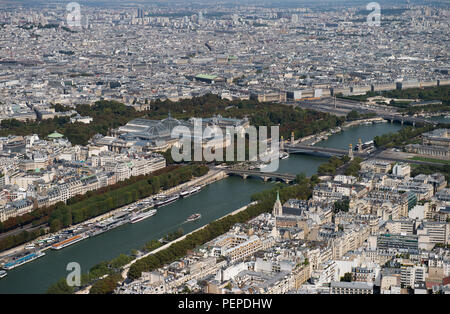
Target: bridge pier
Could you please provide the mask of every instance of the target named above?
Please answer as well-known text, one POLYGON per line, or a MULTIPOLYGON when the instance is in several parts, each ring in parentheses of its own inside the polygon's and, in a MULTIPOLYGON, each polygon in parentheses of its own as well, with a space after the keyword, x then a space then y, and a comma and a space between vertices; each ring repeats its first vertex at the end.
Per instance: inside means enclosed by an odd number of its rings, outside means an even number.
POLYGON ((415 127, 415 121, 412 122, 413 127, 415 127))
POLYGON ((244 180, 248 178, 248 175, 247 174, 243 174, 241 175, 244 180))
POLYGON ((265 183, 266 182, 271 178, 265 176, 262 177, 265 183))
POLYGON ((403 126, 404 122, 403 118, 401 121, 401 125, 403 126))

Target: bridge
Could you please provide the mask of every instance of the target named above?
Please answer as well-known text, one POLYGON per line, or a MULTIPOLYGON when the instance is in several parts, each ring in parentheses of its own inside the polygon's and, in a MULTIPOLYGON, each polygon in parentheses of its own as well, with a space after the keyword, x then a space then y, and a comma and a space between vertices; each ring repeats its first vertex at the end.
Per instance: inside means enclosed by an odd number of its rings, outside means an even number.
POLYGON ((414 127, 416 124, 431 124, 435 125, 439 123, 438 122, 422 118, 405 116, 400 115, 388 114, 380 114, 379 116, 382 118, 391 122, 399 122, 403 125, 405 123, 412 124, 414 127))
POLYGON ((244 179, 248 178, 249 177, 254 177, 261 178, 265 181, 271 180, 275 180, 282 181, 288 184, 292 183, 296 178, 296 175, 284 173, 266 172, 255 170, 243 169, 239 169, 223 168, 225 169, 220 169, 224 171, 229 175, 236 175, 240 176, 244 179))
MULTIPOLYGON (((326 156, 328 157, 333 156, 338 156, 340 157, 345 155, 349 155, 349 150, 339 149, 326 147, 314 146, 298 144, 284 144, 283 150, 287 151, 285 152, 296 154, 294 153, 306 154, 326 156)), ((367 157, 368 153, 353 151, 353 156, 367 157)))

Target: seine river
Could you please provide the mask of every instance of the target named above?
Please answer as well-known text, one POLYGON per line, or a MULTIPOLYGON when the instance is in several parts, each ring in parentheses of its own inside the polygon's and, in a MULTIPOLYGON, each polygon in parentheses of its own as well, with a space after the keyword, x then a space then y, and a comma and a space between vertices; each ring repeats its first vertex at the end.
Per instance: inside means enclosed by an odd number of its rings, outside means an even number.
MULTIPOLYGON (((67 276, 66 265, 71 262, 76 262, 80 264, 82 273, 86 273, 91 267, 100 262, 112 259, 122 253, 128 254, 134 249, 138 249, 151 239, 158 239, 170 232, 177 230, 181 227, 185 234, 227 214, 249 203, 252 194, 269 189, 277 183, 271 182, 264 182, 258 179, 250 179, 243 180, 237 177, 230 177, 220 181, 210 184, 199 193, 166 206, 159 209, 156 215, 138 223, 125 225, 102 234, 82 241, 59 251, 47 250, 45 256, 7 272, 7 276, 0 280, 0 293, 44 293, 48 287, 59 279, 67 276), (201 213, 201 219, 184 224, 185 219, 193 213, 201 213)), ((335 148, 348 148, 348 143, 356 144, 360 137, 363 142, 372 140, 375 136, 398 131, 402 127, 397 124, 382 123, 376 124, 356 126, 334 135, 317 145, 335 148)), ((277 172, 297 174, 303 172, 309 176, 315 174, 319 165, 325 162, 328 158, 302 155, 291 155, 288 159, 280 160, 280 166, 277 172)))

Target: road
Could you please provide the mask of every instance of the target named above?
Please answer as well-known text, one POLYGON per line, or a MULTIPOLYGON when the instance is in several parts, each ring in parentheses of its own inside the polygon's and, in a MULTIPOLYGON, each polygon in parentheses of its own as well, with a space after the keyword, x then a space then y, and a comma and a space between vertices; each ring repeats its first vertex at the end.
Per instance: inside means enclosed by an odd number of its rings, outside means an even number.
POLYGON ((10 236, 15 235, 23 231, 27 231, 30 232, 36 229, 49 227, 48 226, 48 224, 43 224, 35 226, 32 225, 32 223, 25 225, 20 228, 16 228, 14 229, 0 234, 0 240, 6 237, 10 236))

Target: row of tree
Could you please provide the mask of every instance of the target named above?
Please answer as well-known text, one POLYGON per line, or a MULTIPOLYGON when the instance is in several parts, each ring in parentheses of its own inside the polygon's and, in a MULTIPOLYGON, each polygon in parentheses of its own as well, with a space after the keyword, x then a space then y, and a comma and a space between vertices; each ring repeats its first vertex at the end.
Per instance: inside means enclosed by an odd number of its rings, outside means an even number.
POLYGON ((321 164, 318 168, 318 174, 321 175, 335 175, 336 173, 336 169, 340 167, 349 161, 350 161, 350 158, 346 155, 340 158, 333 156, 329 158, 328 162, 321 164))
POLYGON ((413 165, 411 171, 411 176, 416 176, 420 174, 424 174, 428 175, 436 173, 440 173, 444 175, 448 183, 449 181, 450 183, 450 165, 435 166, 433 165, 413 165))
MULTIPOLYGON (((0 224, 0 233, 2 233, 31 223, 36 226, 44 224, 48 222, 48 218, 51 213, 61 205, 59 203, 51 206, 38 208, 29 213, 20 216, 12 217, 0 224)), ((169 166, 165 168, 158 170, 147 176, 135 176, 123 181, 118 182, 115 184, 100 188, 94 191, 89 191, 84 194, 77 195, 67 200, 67 204, 70 205, 77 203, 97 195, 101 195, 109 191, 113 191, 145 179, 149 179, 155 176, 158 176, 164 173, 170 172, 179 167, 180 166, 169 166)), ((35 204, 36 208, 37 204, 35 204)))
POLYGON ((345 170, 344 173, 345 175, 350 176, 358 177, 358 174, 361 168, 360 164, 363 160, 362 158, 358 157, 354 157, 354 158, 349 164, 345 170))
POLYGON ((399 146, 402 146, 413 141, 418 136, 423 133, 431 130, 435 128, 431 125, 426 125, 419 128, 415 128, 411 126, 408 126, 401 129, 398 132, 385 134, 380 136, 376 136, 374 139, 374 143, 376 147, 382 147, 387 148, 399 146))
MULTIPOLYGON (((92 285, 91 291, 94 293, 102 293, 106 294, 110 291, 111 285, 107 284, 111 278, 119 278, 117 275, 119 275, 121 279, 120 273, 123 266, 131 262, 135 258, 125 254, 121 254, 110 261, 105 261, 95 265, 89 270, 89 272, 81 275, 80 287, 73 287, 68 285, 65 278, 60 279, 59 281, 49 287, 46 292, 48 294, 70 294, 89 285, 92 285), (110 278, 108 281, 102 279, 110 278)), ((115 289, 115 284, 112 288, 111 293, 115 289)))

